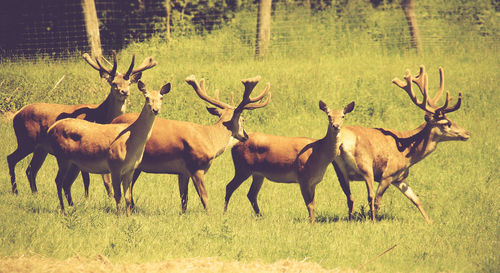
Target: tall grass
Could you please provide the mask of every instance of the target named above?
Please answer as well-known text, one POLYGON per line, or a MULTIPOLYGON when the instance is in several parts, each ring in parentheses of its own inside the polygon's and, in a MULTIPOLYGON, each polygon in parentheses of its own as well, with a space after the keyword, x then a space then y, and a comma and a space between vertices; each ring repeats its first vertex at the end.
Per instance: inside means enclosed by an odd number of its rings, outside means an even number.
MULTIPOLYGON (((263 217, 255 218, 246 196, 250 183, 246 182, 234 193, 227 213, 222 214, 225 186, 235 174, 229 152, 216 159, 206 177, 211 213, 205 213, 191 184, 188 212, 180 215, 180 202, 176 176, 142 174, 134 190, 138 211, 130 217, 116 218, 114 201, 107 198, 99 176, 92 174, 90 199, 84 200, 82 183, 77 181, 73 188, 75 206, 62 215, 59 211, 54 180, 57 169, 54 158, 49 156, 38 176, 38 194, 32 196, 24 172, 29 162, 28 158, 19 163, 16 170, 20 195, 11 195, 6 157, 17 146, 10 121, 0 122, 0 165, 0 241, 0 256, 39 254, 57 258, 104 255, 114 261, 149 262, 182 257, 218 257, 223 260, 274 262, 281 259, 309 260, 327 268, 354 268, 397 243, 395 249, 366 266, 363 270, 382 272, 427 272, 446 271, 469 272, 493 272, 499 269, 499 172, 499 122, 500 112, 497 82, 500 67, 495 40, 485 38, 476 32, 460 32, 456 38, 463 43, 426 46, 423 56, 417 56, 402 46, 394 48, 376 43, 362 44, 368 32, 356 31, 329 43, 276 49, 263 61, 255 61, 246 41, 236 40, 237 26, 231 26, 202 37, 180 38, 170 45, 155 39, 147 43, 134 44, 119 54, 119 70, 126 70, 132 52, 136 52, 138 59, 151 55, 159 62, 158 66, 144 73, 143 80, 150 88, 159 88, 167 81, 173 82, 173 89, 166 97, 162 117, 206 124, 215 122, 214 118, 206 113, 205 105, 183 80, 190 74, 206 79, 208 92, 220 89, 221 99, 228 99, 232 90, 238 98, 244 89, 239 80, 261 74, 262 82, 256 89, 263 89, 265 81, 271 83, 272 101, 266 108, 245 112, 247 130, 287 136, 307 136, 317 138, 324 136, 327 122, 316 104, 320 98, 333 107, 340 107, 353 100, 357 107, 344 124, 410 130, 423 123, 423 113, 411 103, 407 95, 391 83, 393 77, 403 77, 406 67, 416 73, 420 64, 426 65, 431 93, 438 89, 438 66, 444 66, 446 79, 445 86, 455 98, 460 90, 463 94, 462 108, 448 116, 473 134, 470 141, 443 143, 424 161, 412 167, 408 181, 421 198, 435 225, 427 225, 415 207, 398 191, 391 188, 385 194, 380 212, 381 220, 374 224, 366 220, 366 191, 364 183, 352 182, 357 221, 346 221, 348 206, 331 167, 317 188, 317 223, 310 226, 298 186, 265 182, 259 196, 263 217), (231 42, 232 48, 219 48, 231 42)), ((104 99, 109 88, 82 59, 58 63, 42 60, 34 62, 2 62, 0 72, 2 111, 19 109, 23 105, 37 101, 64 103, 98 103, 104 99), (64 80, 53 90, 54 84, 64 75, 64 80)), ((129 111, 139 111, 142 100, 133 86, 129 111)), ((319 33, 339 27, 333 20, 322 24, 312 19, 311 27, 318 25, 319 33)), ((448 23, 449 30, 461 27, 448 23)), ((384 31, 373 26, 371 31, 384 31)))

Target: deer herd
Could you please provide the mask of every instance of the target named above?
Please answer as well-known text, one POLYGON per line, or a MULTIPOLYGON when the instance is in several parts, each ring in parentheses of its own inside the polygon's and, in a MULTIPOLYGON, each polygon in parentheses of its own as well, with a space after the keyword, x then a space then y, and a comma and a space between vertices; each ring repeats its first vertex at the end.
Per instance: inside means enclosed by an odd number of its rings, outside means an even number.
POLYGON ((208 95, 203 78, 199 81, 193 76, 186 77, 186 81, 200 98, 216 107, 206 107, 209 113, 217 116, 219 120, 211 126, 182 121, 163 119, 157 116, 162 106, 163 97, 171 90, 171 83, 164 84, 159 91, 152 90, 140 80, 143 72, 156 66, 157 62, 148 56, 139 67, 135 67, 135 54, 126 73, 117 72, 117 54, 113 50, 113 62, 111 70, 97 58, 93 59, 86 53, 83 58, 111 87, 107 98, 100 104, 63 105, 59 104, 36 103, 25 106, 14 115, 13 124, 18 148, 7 157, 13 194, 18 194, 15 172, 16 163, 33 153, 26 172, 32 193, 37 192, 36 176, 48 153, 56 157, 58 170, 55 180, 61 211, 64 212, 63 192, 68 204, 72 207, 71 187, 78 174, 82 174, 86 197, 88 197, 89 173, 102 174, 105 188, 109 196, 114 196, 118 216, 123 192, 126 205, 126 216, 130 215, 135 206, 133 199, 133 187, 142 172, 152 173, 177 174, 182 213, 187 209, 189 179, 191 179, 205 210, 210 211, 204 177, 214 160, 226 150, 231 149, 235 175, 226 187, 224 211, 228 210, 229 200, 236 189, 252 175, 252 182, 247 196, 256 215, 262 215, 256 198, 265 178, 276 183, 298 183, 311 222, 315 222, 315 187, 322 180, 328 166, 332 164, 347 200, 348 216, 352 220, 354 200, 350 190, 350 181, 365 181, 371 220, 375 221, 382 197, 388 186, 393 185, 412 201, 428 223, 432 223, 419 198, 406 182, 410 167, 434 151, 439 142, 454 140, 467 140, 471 135, 449 119, 445 114, 458 110, 462 99, 461 92, 453 105, 448 90, 442 106, 437 105, 444 91, 444 71, 439 67, 440 87, 433 97, 429 96, 427 75, 424 66, 420 66, 419 74, 413 77, 408 69, 403 81, 396 78, 392 82, 406 92, 414 104, 424 111, 425 122, 414 130, 403 132, 390 129, 355 126, 342 126, 345 116, 354 110, 355 102, 350 103, 340 110, 333 109, 320 99, 319 108, 328 118, 325 136, 320 139, 278 136, 255 132, 246 134, 242 112, 265 107, 271 99, 270 84, 256 97, 250 96, 260 80, 260 76, 242 80, 244 88, 242 101, 235 107, 232 93, 230 103, 221 102, 217 90, 214 98, 208 95), (124 114, 131 84, 136 84, 145 99, 141 113, 124 114), (421 102, 414 93, 413 84, 417 86, 422 96, 421 102), (374 192, 373 181, 380 183, 374 192))

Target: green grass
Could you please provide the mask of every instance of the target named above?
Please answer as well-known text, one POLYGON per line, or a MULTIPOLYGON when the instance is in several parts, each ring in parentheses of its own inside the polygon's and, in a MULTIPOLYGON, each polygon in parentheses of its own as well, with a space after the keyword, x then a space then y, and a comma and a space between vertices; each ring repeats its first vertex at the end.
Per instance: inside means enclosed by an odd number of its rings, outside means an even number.
MULTIPOLYGON (((24 172, 30 160, 26 159, 17 165, 19 196, 11 195, 6 157, 17 145, 10 122, 1 122, 0 182, 0 256, 39 254, 60 259, 75 256, 93 257, 102 254, 117 262, 150 262, 183 257, 218 257, 222 260, 273 262, 282 259, 308 260, 327 268, 353 269, 397 243, 396 248, 366 266, 363 270, 381 272, 493 272, 500 268, 499 254, 499 156, 500 112, 497 80, 499 75, 498 45, 473 33, 463 39, 475 38, 468 43, 433 48, 420 57, 405 50, 381 50, 379 45, 361 45, 339 52, 324 47, 319 53, 275 51, 263 61, 253 60, 246 47, 235 41, 234 47, 246 48, 226 56, 215 41, 219 38, 231 40, 231 29, 203 37, 186 38, 169 47, 157 41, 133 45, 119 54, 119 70, 126 70, 131 52, 136 52, 139 60, 151 54, 160 64, 144 74, 143 81, 151 88, 159 88, 167 81, 173 82, 173 89, 165 98, 161 117, 210 124, 216 120, 203 109, 205 105, 183 80, 190 74, 206 79, 209 93, 219 88, 222 99, 228 99, 231 90, 238 99, 243 90, 241 79, 261 74, 262 80, 256 91, 263 90, 265 81, 271 83, 272 101, 266 108, 244 113, 247 130, 290 136, 322 137, 325 133, 327 120, 317 106, 319 98, 338 109, 354 99, 356 107, 344 124, 410 130, 423 123, 423 113, 411 103, 407 95, 391 83, 392 77, 402 78, 407 67, 415 74, 422 63, 428 70, 431 92, 435 91, 439 85, 438 66, 445 68, 445 86, 455 98, 460 90, 463 94, 462 108, 448 117, 472 133, 470 141, 441 143, 433 154, 412 168, 408 180, 414 191, 421 197, 434 225, 427 225, 416 208, 397 189, 389 188, 384 197, 380 214, 381 220, 374 224, 366 219, 366 189, 363 182, 352 182, 357 220, 348 222, 346 201, 333 170, 329 167, 323 181, 317 188, 317 224, 310 225, 298 185, 287 185, 265 182, 259 196, 263 218, 254 217, 246 195, 251 183, 247 181, 234 193, 227 213, 223 214, 225 187, 234 174, 230 152, 216 159, 206 177, 211 213, 206 215, 192 184, 187 214, 180 214, 180 202, 176 176, 142 174, 134 190, 138 212, 129 217, 116 218, 114 201, 107 198, 99 175, 92 175, 90 199, 84 200, 81 178, 73 185, 74 208, 68 208, 66 215, 60 214, 54 180, 57 169, 54 157, 48 157, 38 176, 38 194, 32 196, 24 172)), ((108 87, 82 59, 58 63, 41 60, 34 63, 4 61, 1 65, 0 76, 3 111, 19 109, 23 105, 37 101, 65 103, 98 103, 106 97, 108 87), (49 92, 64 74, 65 78, 57 88, 49 92)), ((133 86, 129 111, 138 111, 142 105, 142 98, 133 86)))

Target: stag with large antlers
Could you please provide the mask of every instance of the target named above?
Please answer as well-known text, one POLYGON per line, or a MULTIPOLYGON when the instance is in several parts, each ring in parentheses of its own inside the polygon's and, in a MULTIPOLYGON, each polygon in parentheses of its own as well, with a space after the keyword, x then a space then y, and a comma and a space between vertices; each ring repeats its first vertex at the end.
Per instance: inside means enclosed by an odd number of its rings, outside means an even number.
POLYGON ((247 141, 236 145, 232 149, 232 154, 235 173, 234 178, 226 185, 225 208, 226 212, 230 198, 235 190, 251 175, 253 180, 247 196, 256 214, 260 216, 260 211, 257 201, 257 196, 265 178, 271 181, 281 183, 298 183, 305 203, 308 210, 310 222, 314 223, 315 195, 316 185, 321 181, 327 168, 338 152, 338 137, 345 115, 354 109, 354 102, 349 103, 343 110, 329 109, 325 102, 319 101, 319 108, 327 114, 329 122, 326 135, 324 138, 318 140, 304 137, 290 137, 276 136, 259 133, 251 133, 247 141))
MULTIPOLYGON (((59 168, 56 179, 56 184, 61 208, 64 212, 64 204, 62 196, 62 189, 68 195, 72 184, 80 170, 90 173, 104 174, 111 173, 112 186, 117 207, 117 214, 120 215, 121 190, 122 185, 126 203, 126 212, 129 216, 131 209, 131 183, 134 170, 141 162, 146 142, 150 136, 154 121, 161 108, 163 95, 170 91, 170 83, 164 85, 160 91, 148 91, 140 80, 138 84, 139 90, 145 95, 145 103, 141 112, 131 124, 96 124, 85 120, 69 118, 58 121, 51 126, 47 133, 47 150, 56 157, 59 168)), ((71 200, 68 201, 71 206, 71 200)))
MULTIPOLYGON (((209 211, 207 192, 205 186, 204 177, 214 160, 226 150, 239 141, 246 141, 248 136, 243 127, 243 119, 241 115, 244 110, 251 110, 264 107, 269 103, 271 95, 269 91, 270 86, 269 82, 261 94, 255 97, 250 97, 251 93, 260 80, 259 76, 253 78, 242 80, 244 87, 243 99, 237 107, 220 101, 217 94, 214 99, 208 95, 205 88, 205 83, 203 79, 198 83, 194 76, 186 77, 186 82, 191 85, 200 98, 217 108, 206 108, 210 113, 220 118, 214 125, 208 126, 188 122, 162 119, 158 118, 153 128, 151 137, 146 144, 143 160, 135 172, 132 187, 139 176, 141 172, 177 174, 181 201, 182 212, 186 212, 188 199, 188 183, 190 178, 192 179, 196 190, 206 211, 209 211)), ((125 114, 115 119, 112 123, 129 123, 136 118, 138 114, 125 114)))
MULTIPOLYGON (((82 56, 90 66, 99 72, 100 76, 108 82, 111 87, 110 91, 106 99, 99 105, 88 104, 72 105, 68 105, 41 103, 36 103, 28 105, 24 107, 16 113, 13 119, 13 125, 17 140, 17 149, 7 157, 13 193, 17 194, 18 192, 15 175, 15 167, 18 162, 30 154, 34 153, 26 172, 30 185, 32 193, 37 192, 36 180, 36 176, 44 161, 47 155, 47 151, 40 144, 46 136, 49 127, 58 120, 66 118, 76 118, 102 124, 109 123, 116 117, 124 113, 126 106, 125 102, 129 95, 129 88, 132 83, 136 83, 141 78, 142 72, 153 67, 157 64, 151 57, 146 58, 141 66, 134 68, 135 54, 132 58, 132 61, 126 73, 122 74, 117 71, 117 56, 115 51, 113 51, 113 67, 110 69, 102 65, 96 57, 95 62, 87 53, 82 56)), ((85 195, 88 196, 88 174, 82 173, 85 185, 85 195)))
POLYGON ((470 138, 469 132, 460 127, 449 119, 445 114, 458 110, 461 104, 462 97, 460 92, 457 102, 453 105, 449 105, 452 99, 447 90, 444 104, 440 107, 436 106, 444 90, 444 76, 443 69, 439 67, 440 79, 440 89, 432 99, 428 94, 428 81, 424 66, 420 66, 420 74, 415 77, 411 76, 410 71, 406 70, 405 81, 394 79, 393 83, 404 90, 409 96, 413 103, 425 112, 425 122, 416 129, 406 132, 401 132, 389 129, 358 127, 360 126, 345 127, 340 138, 340 154, 332 163, 336 171, 340 183, 346 197, 349 211, 349 219, 352 219, 353 205, 354 201, 350 191, 349 181, 354 180, 365 180, 368 192, 368 201, 371 211, 370 218, 374 221, 384 193, 391 184, 400 190, 419 210, 428 223, 433 223, 423 208, 420 198, 412 191, 406 180, 409 174, 409 168, 423 159, 435 150, 439 142, 459 140, 464 141, 470 138), (417 85, 423 97, 422 101, 418 100, 412 88, 412 82, 417 85), (373 181, 380 182, 375 194, 373 188, 373 181))

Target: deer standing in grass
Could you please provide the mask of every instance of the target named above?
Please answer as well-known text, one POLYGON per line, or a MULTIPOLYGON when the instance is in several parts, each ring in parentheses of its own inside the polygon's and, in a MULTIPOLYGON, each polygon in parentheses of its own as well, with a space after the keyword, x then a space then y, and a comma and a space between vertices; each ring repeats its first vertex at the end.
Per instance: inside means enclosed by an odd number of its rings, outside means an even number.
POLYGON ((420 198, 411 189, 406 181, 410 167, 423 159, 435 150, 439 142, 459 140, 466 141, 470 136, 469 132, 463 129, 446 117, 446 114, 458 110, 461 104, 461 93, 459 93, 458 101, 453 105, 449 106, 451 99, 447 90, 444 103, 441 107, 435 106, 444 91, 444 74, 443 69, 439 67, 440 79, 440 89, 432 99, 428 96, 428 81, 424 66, 420 66, 420 73, 415 77, 411 76, 410 71, 406 70, 405 82, 395 78, 393 82, 407 93, 414 104, 425 111, 425 122, 414 130, 403 132, 387 129, 358 127, 360 126, 346 127, 342 130, 340 138, 340 154, 332 163, 336 171, 341 186, 347 198, 349 214, 349 219, 352 219, 353 204, 354 200, 351 194, 349 182, 353 180, 365 180, 368 191, 368 200, 371 212, 370 217, 374 221, 377 210, 380 206, 382 197, 388 186, 392 184, 414 203, 428 223, 433 223, 423 208, 420 198), (418 100, 412 88, 412 82, 416 84, 423 96, 422 102, 418 100), (375 194, 373 187, 373 180, 380 183, 375 194))
MULTIPOLYGON (((193 180, 195 188, 206 211, 209 211, 207 192, 205 186, 204 177, 214 160, 226 150, 239 141, 245 142, 248 137, 244 129, 241 114, 244 110, 252 110, 266 106, 270 100, 269 83, 261 94, 253 98, 249 96, 260 80, 259 76, 253 78, 242 80, 244 87, 243 99, 237 107, 220 101, 217 94, 214 99, 207 94, 203 78, 199 84, 193 75, 185 80, 195 91, 200 98, 215 106, 217 108, 206 108, 210 113, 220 118, 214 125, 208 126, 188 122, 162 119, 158 118, 153 128, 151 137, 146 144, 143 160, 135 172, 132 188, 141 172, 177 174, 181 201, 182 212, 186 212, 188 199, 188 187, 189 177, 193 180), (269 94, 265 100, 265 94, 269 94)), ((129 123, 136 118, 136 114, 126 114, 115 119, 112 123, 129 123)))
MULTIPOLYGON (((142 72, 153 67, 157 64, 151 57, 146 58, 141 66, 134 69, 134 64, 135 56, 132 57, 132 61, 129 68, 125 74, 122 74, 117 71, 117 56, 115 51, 113 51, 113 65, 112 69, 107 68, 100 63, 97 58, 93 61, 88 54, 84 54, 83 57, 89 65, 100 73, 101 78, 105 79, 110 84, 111 88, 107 98, 99 105, 88 104, 72 105, 68 105, 41 103, 34 103, 24 107, 16 113, 13 119, 13 125, 17 140, 17 149, 7 157, 12 188, 12 192, 17 194, 18 192, 15 175, 15 167, 18 162, 33 152, 33 156, 27 169, 26 174, 29 181, 31 190, 33 193, 37 192, 36 180, 36 176, 44 161, 47 155, 47 151, 40 144, 46 136, 48 128, 58 120, 66 118, 76 118, 98 123, 102 124, 109 123, 116 117, 124 113, 126 108, 125 102, 129 95, 129 88, 131 84, 135 83, 141 78, 142 72)), ((85 186, 85 195, 88 196, 89 177, 87 173, 82 173, 85 186)))
POLYGON ((260 210, 256 199, 265 178, 277 183, 298 183, 309 214, 310 223, 313 223, 315 218, 314 212, 315 206, 315 187, 323 178, 326 169, 338 153, 338 136, 346 114, 351 112, 354 108, 354 102, 349 103, 343 110, 331 110, 324 102, 320 100, 319 108, 327 114, 329 121, 326 136, 319 140, 303 137, 290 137, 276 136, 259 133, 251 133, 247 141, 235 145, 232 149, 232 155, 235 172, 234 178, 226 185, 225 208, 226 212, 231 195, 248 177, 252 176, 253 180, 247 196, 256 214, 260 216, 260 210))
POLYGON ((123 191, 125 196, 127 217, 130 213, 131 207, 131 185, 133 172, 141 162, 146 142, 150 136, 155 119, 161 108, 163 95, 170 91, 170 83, 163 86, 160 91, 148 91, 140 80, 137 87, 145 95, 145 103, 141 112, 132 124, 98 124, 78 119, 62 119, 49 128, 47 137, 50 148, 50 153, 56 156, 59 168, 56 179, 56 184, 61 208, 64 212, 64 205, 62 194, 62 190, 69 194, 72 183, 80 170, 90 173, 104 174, 111 173, 112 186, 117 207, 117 214, 120 215, 121 190, 119 186, 123 186, 123 191))

